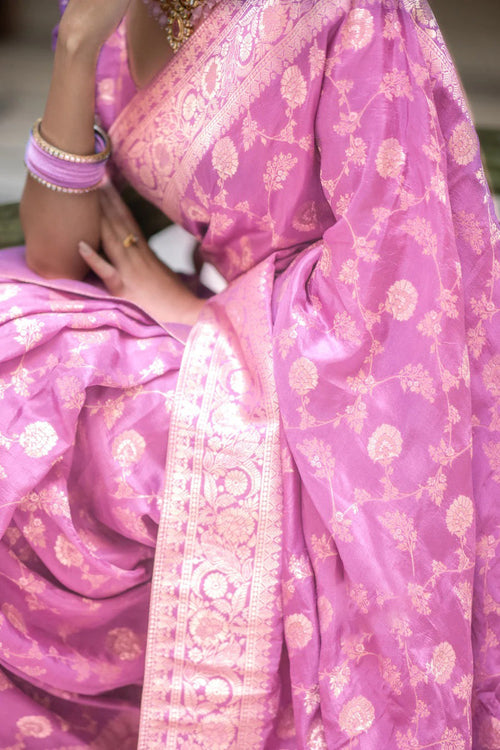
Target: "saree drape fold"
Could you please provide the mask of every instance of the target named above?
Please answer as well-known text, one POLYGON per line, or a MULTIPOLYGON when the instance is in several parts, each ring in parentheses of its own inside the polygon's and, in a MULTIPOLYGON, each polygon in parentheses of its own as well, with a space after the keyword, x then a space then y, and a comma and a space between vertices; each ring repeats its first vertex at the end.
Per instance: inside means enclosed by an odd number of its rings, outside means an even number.
POLYGON ((2 255, 0 495, 2 601, 0 690, 12 720, 0 728, 3 748, 59 747, 278 750, 388 749, 493 750, 500 747, 500 583, 498 555, 500 536, 500 234, 464 95, 432 14, 423 0, 229 0, 218 3, 165 70, 144 89, 136 89, 129 69, 124 21, 109 40, 98 63, 98 114, 113 138, 113 170, 201 240, 201 254, 227 278, 228 288, 208 302, 192 330, 154 322, 132 305, 110 298, 95 285, 42 281, 26 270, 19 248, 2 255))

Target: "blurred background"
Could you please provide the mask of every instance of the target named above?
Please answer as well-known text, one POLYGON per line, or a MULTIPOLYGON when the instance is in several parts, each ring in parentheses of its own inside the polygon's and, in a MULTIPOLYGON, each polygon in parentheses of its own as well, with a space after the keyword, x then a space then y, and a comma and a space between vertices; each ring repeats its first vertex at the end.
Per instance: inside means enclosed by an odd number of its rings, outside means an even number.
MULTIPOLYGON (((58 16, 57 0, 0 0, 0 204, 19 199, 24 179, 23 155, 25 142, 34 119, 42 114, 50 75, 51 63, 50 34, 58 16)), ((459 70, 478 126, 500 131, 500 0, 430 0, 459 70)))

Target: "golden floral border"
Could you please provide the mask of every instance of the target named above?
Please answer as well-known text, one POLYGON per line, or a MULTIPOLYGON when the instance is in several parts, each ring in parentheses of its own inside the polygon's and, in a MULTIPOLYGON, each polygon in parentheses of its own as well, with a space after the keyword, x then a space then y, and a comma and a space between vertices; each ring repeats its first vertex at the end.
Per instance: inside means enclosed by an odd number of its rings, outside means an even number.
MULTIPOLYGON (((214 730, 229 739, 227 747, 249 750, 261 747, 267 723, 274 712, 275 675, 278 665, 273 643, 280 620, 279 606, 281 545, 281 491, 279 415, 272 365, 269 302, 274 270, 272 262, 255 267, 205 308, 201 322, 192 330, 181 368, 170 431, 163 510, 158 536, 152 592, 139 750, 184 748, 188 738, 195 734, 197 747, 213 750, 214 730), (201 568, 225 576, 228 589, 231 585, 231 573, 212 559, 203 559, 204 510, 210 470, 206 468, 212 440, 236 434, 242 457, 234 456, 234 464, 254 467, 253 503, 248 506, 246 522, 255 526, 255 541, 249 597, 239 611, 239 657, 218 667, 216 657, 212 666, 209 657, 196 664, 186 654, 192 644, 192 624, 196 616, 196 582, 201 568), (230 703, 221 710, 215 703, 211 710, 193 693, 192 686, 218 678, 231 686, 230 703), (229 371, 250 384, 251 392, 232 399, 234 408, 220 409, 222 384, 229 371)), ((220 648, 231 646, 234 631, 229 611, 220 632, 226 634, 220 648)), ((243 537, 239 543, 242 548, 249 542, 243 537)))
MULTIPOLYGON (((207 94, 202 116, 197 123, 196 134, 184 135, 189 130, 182 114, 182 104, 187 92, 204 90, 200 84, 203 74, 216 59, 222 40, 231 37, 239 27, 248 26, 261 10, 273 3, 261 2, 246 2, 239 6, 234 3, 220 3, 151 86, 139 92, 117 118, 110 131, 119 166, 127 177, 127 165, 120 163, 120 153, 129 161, 132 153, 139 153, 142 159, 151 146, 151 133, 158 129, 154 126, 168 107, 169 138, 174 145, 173 164, 169 170, 167 189, 161 201, 175 220, 180 220, 182 213, 180 209, 182 198, 201 160, 211 145, 215 144, 262 93, 276 75, 281 75, 294 61, 304 48, 326 25, 330 24, 349 10, 351 0, 321 0, 297 3, 298 8, 291 4, 287 8, 290 20, 292 12, 296 15, 290 30, 286 30, 282 37, 260 47, 261 58, 254 60, 250 70, 242 65, 239 71, 232 71, 232 78, 237 80, 236 93, 228 98, 222 107, 219 99, 211 103, 207 94), (141 131, 145 133, 144 145, 139 147, 141 131)), ((158 138, 163 139, 165 133, 159 133, 158 138)))

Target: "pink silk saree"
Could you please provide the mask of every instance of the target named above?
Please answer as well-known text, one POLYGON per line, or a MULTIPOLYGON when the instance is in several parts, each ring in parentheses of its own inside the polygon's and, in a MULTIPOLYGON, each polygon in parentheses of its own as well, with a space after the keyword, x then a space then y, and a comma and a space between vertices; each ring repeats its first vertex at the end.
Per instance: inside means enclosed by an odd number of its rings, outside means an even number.
POLYGON ((434 20, 424 0, 222 0, 159 77, 137 92, 128 69, 124 24, 109 41, 100 59, 97 93, 99 115, 112 135, 115 170, 200 240, 202 255, 228 279, 228 289, 210 300, 193 329, 157 322, 89 283, 44 282, 25 269, 21 248, 2 253, 0 524, 2 748, 90 748, 290 750, 379 749, 493 750, 500 747, 500 590, 498 550, 500 539, 500 234, 480 161, 479 147, 457 77, 434 20))

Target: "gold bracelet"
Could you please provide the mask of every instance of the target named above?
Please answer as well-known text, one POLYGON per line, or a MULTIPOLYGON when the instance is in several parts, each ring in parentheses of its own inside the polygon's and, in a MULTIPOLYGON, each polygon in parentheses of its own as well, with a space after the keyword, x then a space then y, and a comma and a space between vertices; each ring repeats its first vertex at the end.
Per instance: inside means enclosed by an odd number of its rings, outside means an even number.
POLYGON ((87 155, 82 155, 66 152, 52 145, 45 140, 41 134, 40 130, 40 126, 42 122, 42 118, 38 118, 35 122, 32 129, 33 137, 38 146, 46 152, 62 160, 77 163, 87 163, 102 162, 109 158, 111 151, 111 144, 109 136, 102 128, 94 123, 94 131, 104 143, 104 149, 98 153, 87 155))
POLYGON ((98 183, 88 188, 68 188, 59 186, 44 179, 33 173, 25 163, 28 173, 32 179, 47 188, 55 192, 70 194, 85 194, 96 190, 101 186, 101 181, 98 183))

